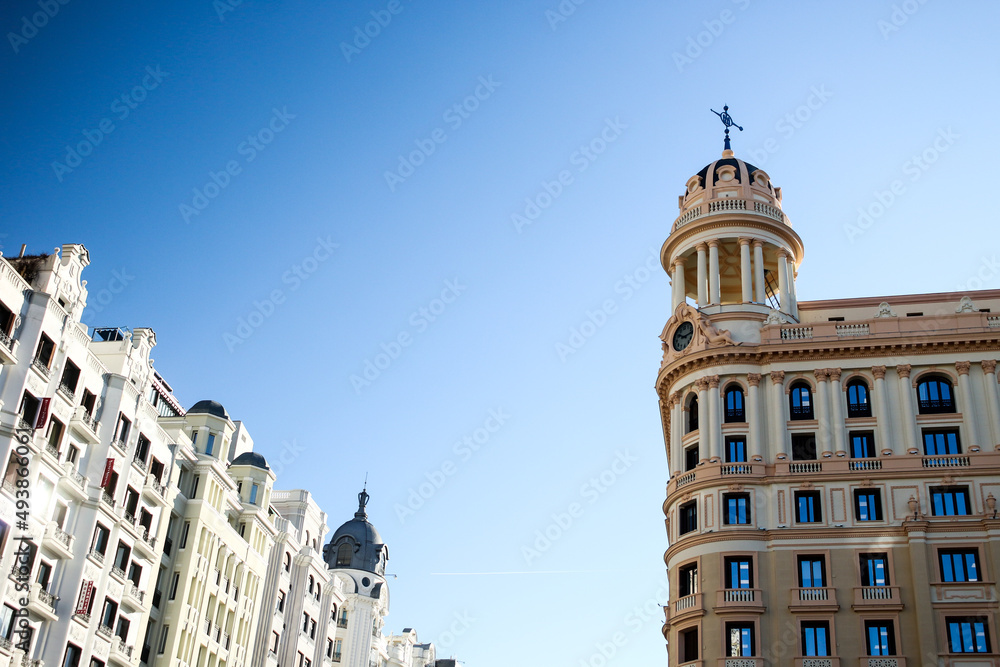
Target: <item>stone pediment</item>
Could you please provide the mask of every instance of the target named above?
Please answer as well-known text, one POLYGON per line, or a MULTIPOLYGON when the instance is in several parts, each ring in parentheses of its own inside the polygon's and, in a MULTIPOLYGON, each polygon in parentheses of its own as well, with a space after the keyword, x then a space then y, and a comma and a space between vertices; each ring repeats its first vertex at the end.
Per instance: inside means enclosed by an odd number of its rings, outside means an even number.
POLYGON ((716 348, 741 345, 734 341, 729 331, 717 329, 706 316, 697 309, 687 304, 680 304, 665 325, 660 337, 664 354, 661 368, 679 358, 694 353, 716 348), (683 350, 675 350, 672 341, 672 337, 679 326, 685 322, 690 322, 693 328, 691 340, 683 350))

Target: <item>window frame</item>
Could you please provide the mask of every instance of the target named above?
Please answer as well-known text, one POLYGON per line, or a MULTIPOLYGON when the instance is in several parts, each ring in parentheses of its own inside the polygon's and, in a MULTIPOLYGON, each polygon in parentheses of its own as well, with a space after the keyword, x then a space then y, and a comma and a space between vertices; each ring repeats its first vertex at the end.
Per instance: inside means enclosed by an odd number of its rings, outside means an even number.
POLYGON ((806 490, 796 490, 793 492, 794 512, 795 523, 810 524, 819 524, 823 523, 822 499, 822 491, 814 489, 808 489, 806 490), (813 508, 814 518, 809 520, 803 520, 800 514, 801 505, 800 499, 809 498, 814 502, 809 504, 815 506, 813 508))
POLYGON ((939 374, 930 374, 919 377, 915 385, 917 400, 918 414, 957 414, 957 404, 954 384, 950 378, 939 374), (942 397, 941 387, 947 387, 947 398, 942 397), (937 394, 937 398, 932 397, 933 392, 937 394))
POLYGON ((723 510, 722 525, 729 526, 746 526, 753 525, 753 516, 751 498, 751 494, 747 492, 728 492, 722 494, 722 501, 720 504, 723 510), (730 501, 737 501, 734 507, 730 507, 730 501), (745 521, 739 520, 745 512, 745 521), (742 507, 739 501, 743 501, 742 507), (736 521, 732 520, 735 515, 736 521))
POLYGON ((746 395, 742 387, 738 383, 734 383, 727 386, 724 392, 723 397, 724 423, 746 423, 746 395), (732 408, 730 398, 733 397, 732 408))
POLYGON ((945 616, 944 623, 944 628, 946 641, 945 643, 949 653, 960 655, 990 654, 993 649, 993 643, 991 634, 990 618, 991 614, 989 613, 979 616, 974 615, 964 616, 945 616), (955 636, 952 625, 969 621, 977 621, 982 623, 983 627, 983 635, 985 642, 984 650, 957 650, 953 642, 955 636))
POLYGON ((813 390, 810 384, 804 379, 799 379, 792 382, 789 387, 788 394, 789 419, 792 421, 807 421, 815 419, 815 410, 813 396, 813 390), (802 401, 804 395, 806 400, 802 401))
MULTIPOLYGON (((968 485, 949 485, 947 486, 936 486, 928 488, 928 494, 930 498, 931 510, 932 516, 972 516, 974 513, 972 505, 972 500, 968 485), (946 512, 938 513, 938 500, 937 496, 944 498, 953 494, 959 494, 959 497, 964 499, 965 508, 967 511, 963 513, 955 512, 946 512)), ((942 507, 942 509, 947 509, 947 507, 942 507)))
POLYGON ((885 514, 883 503, 882 491, 880 487, 853 488, 854 519, 856 523, 877 523, 885 520, 885 514), (874 509, 868 508, 868 514, 875 513, 875 518, 861 518, 861 498, 863 495, 871 497, 878 501, 874 505, 874 509))
POLYGON ((859 377, 853 377, 845 384, 845 396, 847 403, 847 414, 848 418, 867 418, 873 416, 871 397, 871 390, 866 379, 859 377), (857 388, 862 388, 864 394, 863 401, 856 401, 852 400, 852 394, 858 394, 857 388))
POLYGON ((698 500, 695 498, 678 506, 678 522, 677 520, 678 536, 685 535, 698 530, 698 500), (683 528, 688 525, 687 529, 683 528))

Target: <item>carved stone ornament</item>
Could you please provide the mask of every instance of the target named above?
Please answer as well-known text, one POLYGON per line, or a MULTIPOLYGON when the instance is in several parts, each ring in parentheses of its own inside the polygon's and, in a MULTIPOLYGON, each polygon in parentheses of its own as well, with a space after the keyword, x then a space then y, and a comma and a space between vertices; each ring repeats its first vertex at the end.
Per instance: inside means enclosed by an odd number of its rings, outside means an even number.
POLYGON ((771 309, 767 317, 763 322, 763 326, 766 326, 778 324, 787 324, 791 322, 776 309, 771 309))
POLYGON ((692 496, 691 492, 686 492, 681 498, 681 502, 686 502, 690 500, 692 496))
POLYGON ((942 478, 942 485, 946 486, 950 486, 954 484, 954 479, 951 475, 947 475, 942 478))
POLYGON ((978 312, 970 297, 968 296, 963 296, 960 301, 958 307, 955 312, 958 313, 967 313, 978 312))
POLYGON ((995 373, 997 364, 996 360, 983 360, 981 363, 984 373, 990 374, 991 373, 995 373))
POLYGON ((719 387, 720 381, 720 376, 716 375, 708 376, 709 387, 714 389, 719 387))
POLYGON ((873 483, 871 479, 867 478, 866 478, 861 482, 860 486, 865 488, 869 488, 873 486, 873 483))
POLYGON ((669 399, 670 405, 678 405, 681 401, 681 396, 680 392, 675 392, 670 395, 669 399))
POLYGON ((665 363, 684 355, 709 349, 730 346, 737 346, 741 344, 733 340, 729 331, 717 329, 708 318, 697 309, 683 302, 675 310, 673 315, 667 322, 661 334, 660 338, 664 345, 665 363), (688 321, 692 323, 694 331, 690 343, 681 351, 673 350, 669 337, 677 326, 684 321, 688 321))
POLYGON ((700 378, 694 382, 695 386, 698 391, 707 391, 709 387, 709 382, 707 378, 700 378))
POLYGON ((799 485, 800 490, 801 489, 810 489, 814 487, 813 483, 809 481, 806 481, 799 485))
POLYGON ((955 365, 957 372, 961 375, 968 375, 971 366, 971 362, 967 361, 958 361, 955 365))
POLYGON ((877 379, 884 379, 886 372, 886 366, 883 365, 879 366, 873 366, 871 370, 876 380, 877 379))
POLYGON ((898 376, 904 378, 909 378, 912 368, 912 366, 908 364, 904 364, 895 366, 898 376))
POLYGON ((728 490, 732 492, 742 492, 744 489, 744 485, 740 484, 732 484, 728 485, 728 490))
POLYGON ((873 316, 876 318, 897 317, 897 315, 892 311, 888 302, 883 302, 879 304, 877 313, 873 316))
POLYGON ((919 503, 914 496, 910 496, 907 502, 909 510, 913 516, 913 518, 917 518, 919 515, 919 503))
POLYGON ((839 368, 830 368, 832 369, 827 369, 829 374, 830 380, 835 382, 839 382, 842 376, 842 370, 839 368))
POLYGON ((785 375, 785 371, 772 371, 770 374, 771 379, 773 384, 779 384, 783 383, 785 375))
POLYGON ((829 375, 829 369, 814 369, 814 375, 817 381, 826 381, 829 375))
MULTIPOLYGON (((761 374, 757 373, 748 373, 747 376, 748 385, 754 387, 759 386, 761 378, 761 374)), ((984 364, 987 362, 983 362, 984 364)))

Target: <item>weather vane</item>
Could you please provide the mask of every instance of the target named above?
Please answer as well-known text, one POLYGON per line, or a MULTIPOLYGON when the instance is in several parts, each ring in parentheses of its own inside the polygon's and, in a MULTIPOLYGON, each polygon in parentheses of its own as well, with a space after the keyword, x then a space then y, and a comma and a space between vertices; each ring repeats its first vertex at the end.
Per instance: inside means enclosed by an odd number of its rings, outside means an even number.
POLYGON ((724 150, 731 150, 729 132, 729 128, 734 126, 743 132, 743 128, 735 123, 728 112, 728 105, 724 105, 723 112, 717 112, 713 109, 709 109, 718 116, 725 126, 725 135, 724 150))

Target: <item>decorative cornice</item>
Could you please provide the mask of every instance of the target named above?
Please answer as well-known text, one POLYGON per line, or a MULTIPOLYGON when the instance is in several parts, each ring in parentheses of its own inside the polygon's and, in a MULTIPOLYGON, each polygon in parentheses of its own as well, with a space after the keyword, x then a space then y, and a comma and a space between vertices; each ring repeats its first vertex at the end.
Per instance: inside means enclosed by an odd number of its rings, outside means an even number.
POLYGON ((871 369, 875 379, 884 379, 886 372, 886 366, 882 365, 874 366, 871 369))
POLYGON ((984 372, 988 374, 995 373, 996 369, 997 361, 995 360, 983 360, 981 363, 984 372))
POLYGON ((896 371, 899 377, 904 378, 909 378, 912 368, 911 364, 903 364, 895 366, 896 371))
POLYGON ((757 373, 748 373, 747 376, 748 386, 755 387, 759 386, 761 379, 761 374, 757 373))
POLYGON ((955 363, 956 370, 958 371, 959 375, 968 375, 971 367, 971 362, 967 361, 960 361, 955 363))

